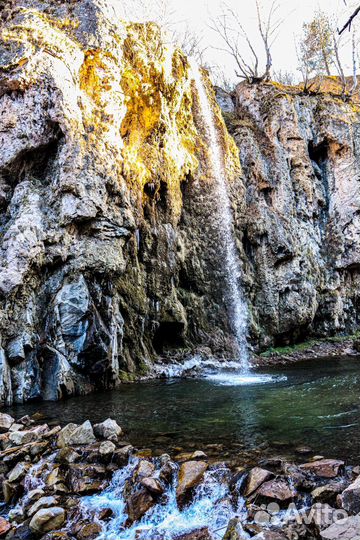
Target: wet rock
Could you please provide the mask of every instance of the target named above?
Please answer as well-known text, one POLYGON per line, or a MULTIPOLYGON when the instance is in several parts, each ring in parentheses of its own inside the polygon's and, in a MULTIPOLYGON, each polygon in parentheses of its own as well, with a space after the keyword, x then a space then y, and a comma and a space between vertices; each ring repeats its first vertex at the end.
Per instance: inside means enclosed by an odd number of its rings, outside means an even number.
POLYGON ((316 461, 304 464, 299 467, 303 470, 310 472, 321 478, 334 478, 343 472, 344 468, 344 462, 339 460, 324 459, 322 460, 316 461))
POLYGON ((96 441, 91 423, 89 421, 85 421, 82 425, 78 426, 77 424, 69 424, 63 428, 59 434, 57 443, 58 447, 62 448, 68 446, 72 446, 92 444, 96 441))
POLYGON ((341 496, 341 502, 342 506, 345 510, 351 514, 360 514, 360 475, 351 485, 344 490, 341 496))
POLYGON ((145 487, 149 492, 155 495, 160 495, 164 492, 164 488, 163 487, 158 479, 149 477, 146 477, 141 480, 141 485, 145 487))
POLYGON ((101 423, 94 425, 94 432, 96 436, 106 439, 111 440, 116 442, 122 434, 122 430, 115 420, 109 418, 101 423))
POLYGON ((244 492, 245 496, 249 496, 259 488, 264 482, 268 480, 274 476, 271 472, 266 470, 259 467, 255 467, 249 472, 248 477, 246 483, 246 487, 244 492))
POLYGON ((38 455, 43 453, 49 445, 49 442, 47 441, 41 441, 33 443, 30 447, 29 450, 29 452, 31 457, 34 457, 38 455))
POLYGON ((336 502, 336 496, 342 492, 344 488, 344 483, 331 483, 333 484, 328 484, 315 488, 311 493, 314 502, 327 503, 332 504, 336 502))
POLYGON ((130 445, 128 445, 115 451, 112 458, 112 461, 119 466, 123 466, 127 464, 129 457, 133 452, 134 448, 130 445))
POLYGON ((36 533, 44 533, 55 530, 61 528, 65 521, 66 516, 64 508, 58 507, 52 507, 48 508, 40 509, 32 518, 29 525, 30 529, 36 533))
POLYGON ((2 537, 11 529, 11 525, 7 520, 2 517, 0 517, 0 537, 2 537))
POLYGON ((244 540, 247 536, 244 532, 242 527, 240 518, 234 518, 232 519, 231 519, 228 525, 227 529, 223 538, 223 540, 244 540))
POLYGON ((25 462, 21 462, 16 465, 10 472, 8 476, 8 481, 10 482, 14 482, 14 483, 18 482, 24 477, 28 470, 30 466, 30 464, 25 462))
POLYGON ((202 478, 208 467, 207 463, 203 461, 189 461, 182 464, 179 471, 179 477, 178 484, 176 492, 178 500, 182 500, 188 493, 191 490, 201 482, 202 478))
POLYGON ((55 459, 61 463, 73 463, 80 459, 80 454, 77 452, 72 448, 68 447, 65 447, 58 451, 57 458, 55 459))
POLYGON ((2 433, 7 431, 11 428, 12 424, 16 421, 9 415, 4 413, 0 413, 0 433, 2 433))
POLYGON ((4 480, 2 484, 3 495, 5 503, 10 504, 8 503, 12 503, 18 498, 20 491, 19 485, 15 483, 12 483, 7 480, 4 480))
POLYGON ((28 509, 27 513, 29 517, 31 517, 35 514, 41 509, 45 508, 54 507, 58 504, 58 498, 53 496, 49 496, 45 497, 41 497, 28 509))
POLYGON ((259 533, 253 537, 253 540, 288 540, 289 536, 288 538, 286 535, 279 531, 275 531, 269 530, 264 529, 261 533, 259 533))
POLYGON ((109 441, 105 441, 101 443, 99 447, 99 454, 102 456, 107 456, 111 455, 115 452, 116 448, 115 444, 113 442, 109 441))
POLYGON ((67 480, 67 483, 71 491, 76 494, 88 494, 96 492, 106 487, 106 471, 105 467, 98 465, 70 464, 67 480))
POLYGON ((102 528, 100 524, 96 523, 91 523, 83 526, 77 534, 77 539, 80 540, 93 540, 98 537, 101 532, 102 528))
POLYGON ((288 482, 284 479, 276 479, 263 483, 260 487, 256 492, 256 495, 266 499, 274 500, 280 502, 285 502, 290 500, 294 498, 297 494, 295 489, 290 486, 288 482))
POLYGON ((171 460, 169 456, 166 456, 166 460, 162 458, 162 466, 159 473, 159 478, 168 484, 171 483, 172 480, 176 473, 178 469, 176 464, 172 461, 171 460))
POLYGON ((25 522, 15 529, 10 530, 6 537, 6 540, 35 540, 36 536, 33 533, 29 527, 29 526, 28 522, 25 522))
POLYGON ((322 540, 357 540, 360 536, 360 515, 352 516, 338 521, 320 533, 322 540))
POLYGON ((39 436, 38 432, 27 430, 23 430, 25 431, 15 431, 11 433, 10 432, 9 441, 16 446, 20 446, 38 440, 39 436))
POLYGON ((153 507, 156 501, 149 491, 143 487, 136 487, 132 492, 127 499, 126 504, 127 508, 127 512, 130 522, 134 522, 137 521, 143 517, 149 509, 153 507))
POLYGON ((174 537, 174 540, 212 540, 212 537, 207 527, 202 527, 204 528, 194 530, 174 537))
POLYGON ((135 478, 138 480, 151 476, 154 472, 155 471, 155 467, 153 463, 147 460, 140 460, 136 470, 135 473, 135 478))

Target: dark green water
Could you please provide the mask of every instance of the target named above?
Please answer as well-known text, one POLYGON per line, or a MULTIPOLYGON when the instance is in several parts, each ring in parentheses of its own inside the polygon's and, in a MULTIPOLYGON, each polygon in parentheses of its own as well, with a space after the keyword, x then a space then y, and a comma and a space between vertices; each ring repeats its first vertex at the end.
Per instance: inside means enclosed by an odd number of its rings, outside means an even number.
POLYGON ((223 444, 225 449, 253 449, 265 443, 270 445, 271 452, 292 454, 297 446, 310 446, 314 453, 345 459, 352 463, 360 462, 360 360, 348 358, 308 362, 271 370, 270 374, 286 376, 286 380, 261 384, 239 386, 223 385, 207 380, 179 379, 145 382, 122 386, 119 390, 105 392, 55 403, 30 404, 13 407, 8 411, 18 417, 41 410, 48 420, 79 423, 87 419, 96 422, 112 416, 126 431, 126 437, 134 444, 155 449, 178 447, 203 449, 209 444, 223 444))

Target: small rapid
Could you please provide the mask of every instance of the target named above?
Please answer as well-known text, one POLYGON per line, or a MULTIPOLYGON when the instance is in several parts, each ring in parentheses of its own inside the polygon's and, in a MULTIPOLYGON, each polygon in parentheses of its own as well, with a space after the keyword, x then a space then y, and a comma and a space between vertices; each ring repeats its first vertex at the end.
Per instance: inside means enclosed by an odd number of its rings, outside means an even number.
POLYGON ((160 499, 141 519, 129 525, 129 517, 127 512, 126 491, 127 484, 139 463, 139 459, 133 457, 127 466, 116 472, 109 487, 99 495, 87 497, 82 501, 82 513, 97 520, 94 516, 102 510, 111 509, 113 517, 107 522, 101 522, 102 532, 97 540, 173 540, 186 533, 206 527, 215 539, 223 537, 228 523, 232 517, 245 515, 246 511, 242 497, 231 494, 229 483, 232 474, 226 466, 219 466, 206 472, 202 481, 196 489, 190 503, 181 508, 177 502, 176 491, 178 476, 178 471, 173 475, 173 479, 160 499))

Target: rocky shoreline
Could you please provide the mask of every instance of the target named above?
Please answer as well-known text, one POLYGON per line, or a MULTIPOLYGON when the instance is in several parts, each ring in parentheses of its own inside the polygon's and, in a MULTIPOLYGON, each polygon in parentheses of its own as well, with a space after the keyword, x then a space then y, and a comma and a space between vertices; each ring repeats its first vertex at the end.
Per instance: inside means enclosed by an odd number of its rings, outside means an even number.
POLYGON ((282 540, 298 538, 332 540, 340 538, 358 539, 360 528, 360 467, 346 465, 343 461, 317 456, 308 459, 306 463, 296 464, 279 457, 259 457, 256 466, 239 461, 223 462, 221 454, 210 458, 201 449, 188 453, 179 453, 174 458, 166 454, 154 457, 150 449, 136 450, 125 438, 122 430, 114 420, 109 419, 93 426, 89 420, 80 425, 50 426, 41 423, 41 414, 26 416, 18 420, 0 412, 0 474, 1 492, 0 515, 0 538, 28 540, 93 540, 97 538, 113 538, 147 540, 214 540, 243 540, 249 538, 271 540, 282 540), (160 525, 163 514, 168 520, 168 526, 160 525), (184 525, 175 528, 180 516, 184 525))

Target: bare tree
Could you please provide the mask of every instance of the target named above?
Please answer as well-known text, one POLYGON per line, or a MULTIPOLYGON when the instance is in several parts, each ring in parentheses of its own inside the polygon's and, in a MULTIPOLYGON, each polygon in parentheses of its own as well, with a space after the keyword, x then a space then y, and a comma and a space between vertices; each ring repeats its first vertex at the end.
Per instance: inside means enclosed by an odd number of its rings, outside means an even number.
POLYGON ((172 9, 168 0, 123 0, 123 10, 126 18, 131 21, 136 21, 145 22, 149 21, 158 23, 162 28, 168 28, 173 24, 174 10, 172 9))
POLYGON ((295 85, 295 78, 294 73, 293 73, 289 71, 279 70, 273 72, 272 78, 274 81, 286 86, 291 86, 295 85))
MULTIPOLYGON (((342 28, 338 31, 340 35, 347 29, 351 30, 352 24, 354 20, 360 12, 360 5, 359 5, 348 19, 342 28)), ((345 5, 346 3, 346 1, 344 0, 345 5)))
POLYGON ((261 5, 260 0, 255 0, 256 5, 258 29, 263 45, 263 52, 265 55, 265 67, 261 68, 260 54, 251 40, 248 33, 245 29, 237 12, 226 3, 222 5, 222 13, 212 20, 211 27, 221 38, 225 45, 225 47, 221 49, 231 55, 236 64, 236 76, 240 78, 244 79, 250 83, 257 83, 269 80, 272 66, 272 59, 271 50, 279 28, 283 21, 278 18, 278 12, 279 6, 278 2, 274 0, 266 17, 264 17, 261 5))
POLYGON ((341 35, 339 35, 334 32, 333 37, 334 59, 335 66, 342 85, 342 96, 344 100, 347 88, 347 79, 344 71, 340 54, 341 40, 341 35))
POLYGON ((202 46, 203 38, 202 34, 198 34, 187 25, 186 25, 182 31, 174 31, 171 36, 171 39, 173 43, 181 48, 187 56, 194 57, 198 64, 204 65, 204 55, 207 48, 202 46))

